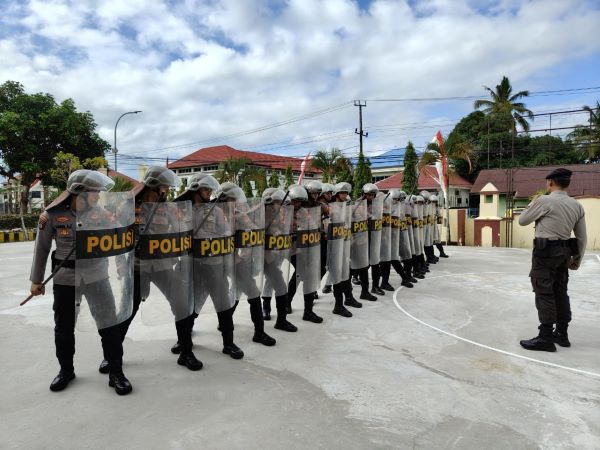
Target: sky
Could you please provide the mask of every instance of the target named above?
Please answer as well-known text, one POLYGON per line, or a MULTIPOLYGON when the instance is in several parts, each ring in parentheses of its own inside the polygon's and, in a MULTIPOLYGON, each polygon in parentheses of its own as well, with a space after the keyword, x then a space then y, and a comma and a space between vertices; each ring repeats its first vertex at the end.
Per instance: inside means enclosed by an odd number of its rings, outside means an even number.
MULTIPOLYGON (((337 147, 350 157, 358 153, 358 109, 352 101, 364 99, 363 126, 369 134, 364 143, 367 154, 373 155, 395 147, 402 147, 411 139, 418 149, 428 143, 438 129, 447 134, 458 120, 473 110, 473 97, 487 98, 483 86, 495 87, 506 74, 516 91, 528 90, 532 93, 525 104, 536 113, 574 109, 594 104, 600 97, 600 0, 237 0, 24 0, 16 1, 0 0, 0 83, 10 80, 20 81, 28 92, 50 92, 59 101, 72 97, 79 110, 90 110, 96 119, 99 134, 112 145, 115 122, 122 113, 139 109, 143 113, 125 116, 118 125, 119 170, 134 176, 139 163, 157 164, 172 161, 202 147, 225 144, 241 149, 301 157, 316 150, 337 147)), ((585 114, 553 116, 553 127, 585 123, 585 114)), ((549 117, 541 116, 532 125, 532 129, 548 128, 549 117)))

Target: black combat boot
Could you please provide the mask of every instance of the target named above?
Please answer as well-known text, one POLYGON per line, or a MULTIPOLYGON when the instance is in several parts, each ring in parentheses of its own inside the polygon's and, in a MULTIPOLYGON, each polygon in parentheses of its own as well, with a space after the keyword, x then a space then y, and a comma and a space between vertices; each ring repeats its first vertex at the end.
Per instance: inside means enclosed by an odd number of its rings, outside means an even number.
POLYGON ((264 320, 262 315, 261 306, 261 301, 260 297, 249 300, 250 306, 250 310, 251 318, 253 322, 255 330, 253 338, 253 342, 260 343, 266 346, 273 346, 276 344, 276 340, 268 335, 264 331, 264 320))
POLYGON ((322 293, 327 294, 332 292, 332 285, 325 285, 323 289, 322 288, 322 293))
POLYGON ((241 359, 245 356, 242 350, 234 344, 233 335, 234 337, 233 312, 233 308, 228 310, 217 313, 218 319, 223 341, 223 348, 222 353, 230 355, 234 359, 241 359))
POLYGON ((275 328, 283 331, 292 332, 297 332, 297 327, 293 325, 293 324, 286 320, 287 316, 287 307, 288 303, 287 294, 285 294, 280 296, 276 296, 277 319, 275 324, 275 328))
POLYGON ((308 321, 319 324, 323 322, 323 320, 320 316, 316 315, 313 311, 314 299, 314 293, 304 294, 304 302, 305 306, 304 309, 303 320, 308 321))
POLYGON ((262 306, 263 314, 263 320, 268 321, 272 320, 271 319, 271 297, 262 297, 263 302, 262 306))
POLYGON ((562 347, 570 347, 571 345, 569 340, 567 331, 568 327, 568 323, 560 322, 556 324, 556 328, 553 332, 553 342, 557 344, 562 347))
POLYGON ((541 324, 539 327, 539 332, 538 336, 533 338, 529 340, 521 340, 520 345, 524 348, 528 350, 541 351, 554 352, 556 351, 556 347, 553 341, 553 337, 552 332, 553 324, 541 324))
POLYGON ((110 366, 108 360, 104 358, 100 364, 98 369, 101 374, 108 374, 110 370, 110 366))
MULTIPOLYGON (((373 285, 372 290, 371 288, 371 293, 379 295, 385 295, 385 293, 379 286, 373 285)), ((362 296, 361 297, 362 299, 362 296)))
POLYGON ((180 355, 176 363, 187 368, 192 371, 197 371, 202 369, 203 365, 201 361, 196 358, 192 350, 193 346, 191 335, 194 319, 193 315, 175 322, 178 340, 180 355))
POLYGON ((49 389, 54 392, 63 391, 68 385, 75 377, 74 369, 71 367, 69 368, 61 368, 58 374, 53 380, 50 385, 49 389))
POLYGON ((342 283, 343 291, 345 298, 345 302, 343 303, 347 306, 355 307, 356 308, 360 308, 362 307, 362 303, 358 302, 353 296, 352 291, 352 285, 350 281, 351 280, 347 280, 343 282, 342 283))
POLYGON ((440 257, 443 258, 449 258, 449 257, 444 251, 443 245, 441 243, 437 243, 436 246, 438 250, 440 253, 440 257))
POLYGON ((408 260, 403 261, 404 270, 407 277, 407 281, 411 282, 412 283, 417 283, 418 281, 413 275, 413 264, 412 259, 408 259, 408 260))
POLYGON ((109 387, 113 387, 118 395, 125 395, 129 394, 132 390, 132 386, 129 381, 125 376, 122 369, 122 360, 110 360, 109 363, 110 367, 109 378, 109 387))
POLYGON ((333 310, 333 314, 340 315, 344 317, 352 317, 352 313, 345 308, 343 304, 344 297, 342 288, 337 284, 335 288, 334 286, 334 291, 335 305, 333 310))

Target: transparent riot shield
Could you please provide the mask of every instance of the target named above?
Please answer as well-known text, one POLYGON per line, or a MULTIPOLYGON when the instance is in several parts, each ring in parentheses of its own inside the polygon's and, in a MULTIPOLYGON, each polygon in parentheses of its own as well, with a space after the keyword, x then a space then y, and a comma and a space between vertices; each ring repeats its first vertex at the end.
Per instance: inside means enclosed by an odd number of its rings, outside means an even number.
POLYGON ((262 295, 270 298, 274 292, 276 296, 281 296, 287 294, 290 271, 290 254, 292 246, 292 237, 291 233, 293 216, 294 213, 292 205, 270 204, 265 206, 265 239, 264 262, 264 282, 262 291, 262 295))
POLYGON ((383 201, 382 216, 382 228, 381 232, 380 255, 380 262, 386 262, 391 261, 391 255, 392 221, 391 208, 392 210, 392 200, 389 194, 385 194, 383 201))
POLYGON ((400 237, 401 223, 400 212, 401 206, 399 202, 393 199, 390 209, 390 259, 394 261, 400 260, 399 254, 400 248, 400 237))
POLYGON ((252 198, 243 202, 235 203, 234 219, 235 223, 235 274, 236 300, 248 300, 260 297, 263 284, 264 274, 265 214, 265 209, 261 198, 252 198))
POLYGON ((431 227, 430 210, 430 204, 426 204, 422 206, 423 210, 423 220, 424 228, 423 226, 424 240, 424 246, 428 246, 432 245, 432 237, 431 233, 432 231, 431 227))
POLYGON ((441 216, 437 207, 434 204, 433 209, 433 244, 437 244, 441 242, 441 238, 440 227, 439 223, 441 216))
POLYGON ((297 284, 302 283, 302 290, 304 294, 315 292, 319 289, 321 279, 320 266, 321 217, 321 205, 313 207, 302 208, 296 212, 296 221, 297 225, 296 238, 296 268, 297 284))
POLYGON ((410 215, 406 216, 408 206, 404 202, 400 202, 399 205, 400 227, 400 248, 399 255, 401 260, 404 261, 412 258, 413 253, 412 236, 412 220, 410 215))
POLYGON ((344 280, 343 275, 343 263, 346 229, 347 207, 346 202, 334 202, 329 204, 329 223, 327 233, 327 269, 329 273, 329 284, 337 284, 344 280))
POLYGON ((410 248, 411 252, 411 255, 416 255, 415 238, 415 233, 413 227, 412 206, 407 200, 404 205, 405 215, 405 219, 407 223, 409 243, 410 248))
POLYGON ((358 270, 369 266, 369 249, 368 226, 368 215, 367 200, 362 200, 349 205, 351 212, 351 250, 350 267, 354 270, 358 270))
POLYGON ((132 315, 133 295, 133 259, 135 241, 133 228, 134 220, 134 198, 129 192, 85 192, 77 197, 76 227, 75 295, 79 329, 89 329, 89 322, 86 326, 86 318, 92 318, 96 329, 102 329, 117 325, 128 319, 132 315))
POLYGON ((379 192, 378 195, 374 198, 369 206, 369 263, 371 266, 379 264, 380 260, 380 249, 381 245, 383 205, 385 194, 379 192))
POLYGON ((232 308, 235 302, 235 273, 234 256, 235 250, 234 225, 234 202, 197 203, 193 207, 194 236, 193 243, 193 287, 195 311, 199 314, 209 296, 217 313, 232 308))
POLYGON ((141 309, 142 322, 149 325, 156 325, 184 319, 193 313, 192 268, 192 238, 193 218, 191 202, 144 203, 140 206, 139 219, 139 236, 137 256, 139 260, 140 286, 140 295, 145 302, 141 309))
POLYGON ((345 222, 344 249, 342 263, 342 281, 349 280, 350 276, 351 247, 352 243, 352 213, 353 205, 349 200, 346 204, 346 209, 345 222))

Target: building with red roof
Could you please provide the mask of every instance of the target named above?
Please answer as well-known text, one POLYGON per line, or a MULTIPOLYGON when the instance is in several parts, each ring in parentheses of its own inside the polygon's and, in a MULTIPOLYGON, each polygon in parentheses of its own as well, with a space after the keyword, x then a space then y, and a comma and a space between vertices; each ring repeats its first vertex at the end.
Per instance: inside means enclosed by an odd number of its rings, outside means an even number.
MULTIPOLYGON (((469 181, 454 172, 449 171, 449 207, 469 207, 469 196, 473 184, 469 181)), ((439 176, 435 166, 426 166, 420 169, 417 191, 426 190, 432 192, 437 191, 441 193, 441 189, 437 180, 439 176)), ((403 175, 403 170, 385 179, 375 183, 380 190, 387 191, 391 189, 402 189, 403 175)))
MULTIPOLYGON (((304 159, 277 155, 240 150, 224 145, 211 147, 203 148, 190 154, 167 165, 168 168, 172 170, 181 178, 186 178, 194 172, 202 172, 213 174, 219 170, 219 164, 229 159, 240 159, 244 158, 250 161, 249 166, 261 169, 265 169, 268 177, 275 171, 279 176, 281 181, 288 166, 292 167, 294 179, 297 180, 301 172, 301 165, 304 159)), ((305 179, 321 179, 321 173, 318 169, 311 168, 309 163, 305 171, 305 179)))

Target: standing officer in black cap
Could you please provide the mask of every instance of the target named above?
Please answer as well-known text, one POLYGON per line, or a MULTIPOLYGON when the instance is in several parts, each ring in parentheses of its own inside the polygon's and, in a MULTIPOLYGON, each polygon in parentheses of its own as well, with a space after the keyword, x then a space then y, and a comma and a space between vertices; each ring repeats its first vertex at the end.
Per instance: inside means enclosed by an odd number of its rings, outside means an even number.
POLYGON ((540 323, 538 336, 528 340, 523 340, 519 342, 525 349, 556 352, 555 343, 566 348, 570 346, 567 331, 571 316, 569 297, 567 293, 568 277, 568 269, 577 270, 585 253, 586 241, 586 227, 583 207, 564 190, 569 186, 572 172, 560 167, 547 176, 547 194, 535 199, 521 215, 518 223, 523 226, 535 222, 535 236, 533 250, 532 266, 530 276, 540 323), (573 230, 575 235, 575 239, 569 239, 573 230), (557 328, 552 331, 555 323, 557 328))

